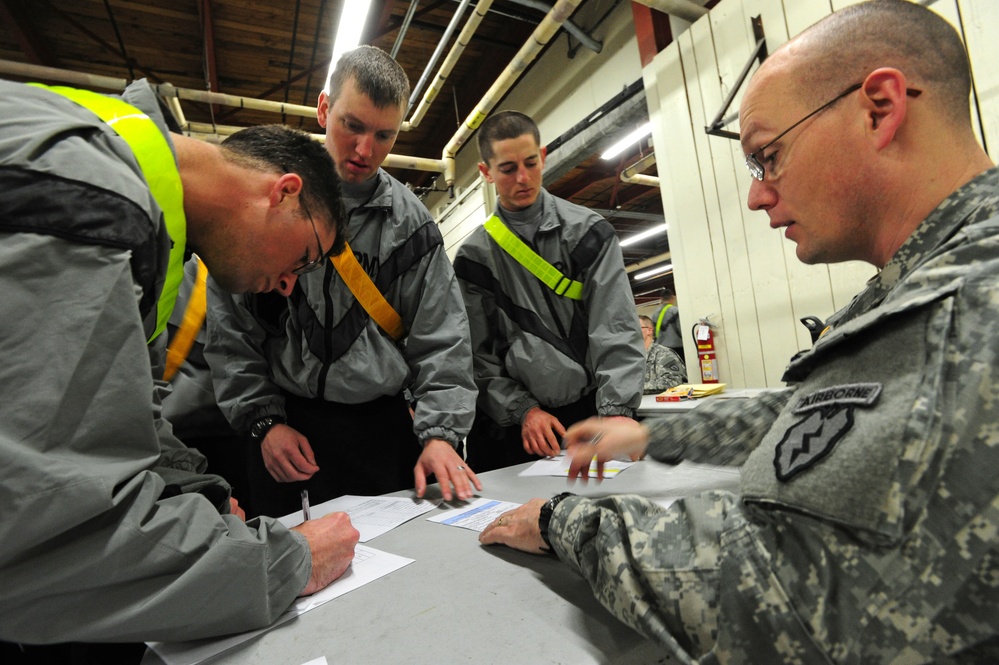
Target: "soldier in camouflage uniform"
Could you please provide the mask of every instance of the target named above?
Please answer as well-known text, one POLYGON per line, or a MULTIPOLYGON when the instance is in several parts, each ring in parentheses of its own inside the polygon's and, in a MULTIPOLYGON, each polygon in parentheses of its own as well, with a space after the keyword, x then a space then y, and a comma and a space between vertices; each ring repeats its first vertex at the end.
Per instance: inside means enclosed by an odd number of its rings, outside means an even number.
POLYGON ((662 392, 670 388, 687 382, 687 376, 683 361, 672 348, 660 345, 654 341, 654 324, 651 318, 645 315, 639 315, 646 357, 643 392, 648 395, 662 392))
POLYGON ((569 429, 574 476, 584 474, 593 454, 600 460, 645 451, 654 458, 743 465, 741 494, 709 492, 662 509, 638 497, 536 499, 497 520, 480 536, 483 543, 504 543, 529 552, 550 549, 586 579, 606 608, 685 663, 999 663, 999 388, 994 374, 999 366, 999 172, 976 142, 970 123, 968 62, 956 33, 931 11, 901 0, 881 0, 849 7, 823 20, 770 56, 754 77, 741 105, 742 144, 755 177, 749 196, 750 208, 767 210, 774 228, 783 228, 804 263, 865 259, 881 270, 847 308, 835 314, 816 346, 792 359, 785 376, 791 387, 759 399, 754 411, 725 400, 706 404, 686 416, 637 424, 586 421, 569 429), (602 431, 598 444, 583 443, 602 431))

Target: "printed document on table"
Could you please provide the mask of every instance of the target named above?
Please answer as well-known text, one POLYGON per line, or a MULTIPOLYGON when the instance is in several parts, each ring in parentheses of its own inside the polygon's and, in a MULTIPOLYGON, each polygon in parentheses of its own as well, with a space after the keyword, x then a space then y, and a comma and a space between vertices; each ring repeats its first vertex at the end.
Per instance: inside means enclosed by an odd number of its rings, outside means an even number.
POLYGON ((455 509, 430 517, 428 521, 440 523, 451 526, 455 526, 481 532, 494 520, 504 513, 520 506, 522 504, 479 498, 460 508, 455 509))
MULTIPOLYGON (((434 501, 402 497, 380 497, 345 495, 311 507, 310 511, 312 520, 334 512, 346 512, 350 517, 352 525, 360 532, 360 542, 364 543, 406 522, 435 508, 441 503, 440 498, 434 501)), ((281 523, 290 528, 302 523, 303 517, 300 510, 278 519, 281 523)))
POLYGON ((214 656, 270 630, 291 619, 413 562, 413 560, 357 544, 353 561, 345 574, 325 588, 310 596, 300 598, 270 626, 260 629, 216 639, 208 639, 183 642, 150 642, 146 644, 168 665, 193 665, 214 656))
MULTIPOLYGON (((541 459, 517 474, 520 476, 556 476, 567 477, 571 461, 563 450, 558 456, 541 459)), ((634 462, 618 460, 611 460, 604 463, 604 479, 612 478, 634 464, 634 462)), ((597 466, 596 461, 592 459, 589 472, 590 477, 597 477, 597 466)))

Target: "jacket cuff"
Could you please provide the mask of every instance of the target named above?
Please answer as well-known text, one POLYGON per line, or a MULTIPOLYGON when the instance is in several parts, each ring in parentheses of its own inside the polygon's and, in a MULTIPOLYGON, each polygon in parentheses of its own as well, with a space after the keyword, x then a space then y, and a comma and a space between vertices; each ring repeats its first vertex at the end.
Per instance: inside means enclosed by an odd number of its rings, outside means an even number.
POLYGON ((527 412, 532 408, 540 406, 539 402, 532 396, 529 395, 518 402, 514 404, 512 412, 515 424, 522 425, 527 412))
POLYGON ((287 416, 283 399, 278 402, 274 402, 261 406, 253 408, 248 414, 244 416, 239 426, 234 429, 241 433, 246 434, 254 423, 261 418, 269 416, 275 416, 287 421, 287 416))
POLYGON ((456 451, 462 439, 454 431, 443 427, 431 427, 419 433, 418 438, 421 446, 425 447, 427 443, 430 439, 441 439, 448 442, 456 451))
POLYGON ((634 418, 635 411, 636 410, 625 406, 613 405, 605 406, 598 409, 598 414, 601 416, 625 416, 630 418, 634 418))
POLYGON ((586 514, 585 510, 577 514, 575 519, 571 519, 574 509, 590 501, 585 497, 573 495, 566 497, 557 504, 552 513, 548 528, 548 534, 552 552, 562 560, 568 562, 574 558, 575 543, 579 531, 585 522, 579 518, 586 514))

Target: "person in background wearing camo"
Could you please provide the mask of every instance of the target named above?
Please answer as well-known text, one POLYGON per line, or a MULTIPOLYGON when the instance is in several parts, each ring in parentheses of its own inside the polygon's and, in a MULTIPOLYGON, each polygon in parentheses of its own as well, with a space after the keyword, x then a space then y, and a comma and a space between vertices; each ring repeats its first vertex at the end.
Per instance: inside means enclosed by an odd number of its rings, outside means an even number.
POLYGON ((687 379, 686 371, 682 359, 671 349, 654 342, 654 324, 651 318, 645 315, 639 316, 646 357, 646 364, 644 376, 644 386, 643 393, 648 394, 657 394, 677 385, 686 383, 687 379))
POLYGON ((865 260, 880 270, 862 292, 832 319, 815 346, 791 360, 784 378, 794 386, 759 399, 754 410, 733 402, 706 404, 682 418, 631 423, 590 420, 570 428, 571 477, 584 476, 594 455, 601 461, 644 451, 657 460, 742 465, 741 493, 705 492, 662 509, 638 497, 536 499, 499 518, 480 534, 482 543, 503 543, 532 553, 550 550, 588 582, 605 607, 683 663, 999 663, 999 393, 994 370, 999 366, 999 171, 979 145, 969 120, 970 66, 957 32, 930 10, 902 0, 875 0, 833 13, 773 53, 756 72, 741 103, 741 143, 753 177, 748 207, 768 212, 770 225, 796 244, 797 258, 809 264, 865 260))

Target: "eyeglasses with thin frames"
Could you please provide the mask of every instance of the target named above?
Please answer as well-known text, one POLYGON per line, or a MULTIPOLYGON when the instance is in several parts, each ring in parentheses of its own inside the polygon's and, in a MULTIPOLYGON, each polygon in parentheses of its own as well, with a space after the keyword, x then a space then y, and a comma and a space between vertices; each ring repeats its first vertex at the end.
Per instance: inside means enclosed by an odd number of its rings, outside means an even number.
MULTIPOLYGON (((849 87, 831 100, 805 116, 780 133, 773 139, 762 147, 746 156, 745 163, 752 176, 759 181, 763 181, 766 171, 758 156, 784 136, 804 122, 862 87, 863 83, 857 83, 849 87)), ((909 88, 906 92, 908 96, 917 97, 922 93, 918 90, 909 88)))
POLYGON ((326 257, 314 220, 304 201, 300 196, 300 205, 305 212, 309 219, 313 229, 319 250, 319 254, 317 258, 304 264, 293 270, 293 274, 301 276, 313 272, 318 269, 324 264, 326 257))

